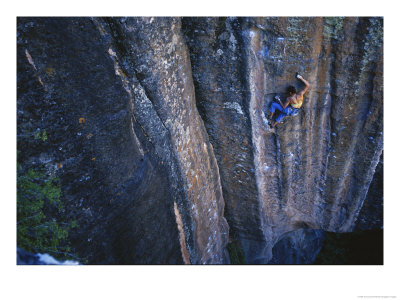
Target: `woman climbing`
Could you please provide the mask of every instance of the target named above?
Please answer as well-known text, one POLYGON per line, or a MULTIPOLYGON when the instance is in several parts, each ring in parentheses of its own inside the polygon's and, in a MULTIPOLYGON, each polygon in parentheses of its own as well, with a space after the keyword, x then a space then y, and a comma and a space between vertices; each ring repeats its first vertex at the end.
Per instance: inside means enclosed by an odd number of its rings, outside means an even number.
POLYGON ((309 82, 302 77, 302 76, 297 73, 296 78, 302 81, 306 85, 298 94, 294 86, 290 86, 287 88, 288 96, 284 105, 281 101, 279 96, 275 96, 275 100, 279 101, 279 103, 274 102, 271 104, 270 111, 271 113, 269 117, 271 121, 276 110, 280 111, 280 115, 276 119, 275 123, 270 128, 274 128, 284 117, 298 114, 298 109, 302 106, 303 102, 303 97, 305 93, 306 93, 310 86, 309 82))

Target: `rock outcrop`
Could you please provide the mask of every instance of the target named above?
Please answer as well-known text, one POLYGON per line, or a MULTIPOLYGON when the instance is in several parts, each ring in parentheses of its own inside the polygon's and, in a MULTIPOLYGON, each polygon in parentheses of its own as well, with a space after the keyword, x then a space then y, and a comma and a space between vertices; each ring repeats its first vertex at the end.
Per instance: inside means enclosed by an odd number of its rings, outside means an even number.
MULTIPOLYGON (((273 247, 291 232, 296 236, 298 230, 311 229, 344 232, 352 230, 366 195, 383 147, 382 50, 382 20, 363 18, 209 18, 183 19, 191 55, 199 111, 205 121, 218 161, 226 206, 226 216, 231 230, 242 243, 248 263, 268 263, 272 258, 273 247), (273 134, 264 123, 263 116, 276 93, 283 94, 287 85, 294 84, 301 88, 301 83, 294 78, 298 71, 311 82, 312 87, 305 98, 304 106, 298 116, 288 119, 273 134)), ((286 262, 286 254, 282 253, 282 261, 275 257, 274 261, 286 262)), ((314 254, 310 251, 310 262, 314 254)))
MULTIPOLYGON (((379 193, 370 188, 383 148, 383 20, 379 18, 17 18, 17 65, 18 161, 25 166, 43 164, 51 174, 60 178, 66 215, 76 219, 80 227, 70 234, 73 247, 92 264, 218 264, 230 262, 227 247, 230 238, 242 246, 246 263, 311 263, 322 246, 323 231, 348 232, 353 231, 368 192, 379 207, 379 193), (300 88, 301 84, 294 75, 298 71, 312 84, 299 115, 287 118, 273 133, 264 123, 264 114, 277 92, 283 97, 286 86, 292 84, 300 88), (46 140, 37 140, 32 136, 45 130, 46 140)), ((363 208, 362 223, 381 222, 368 209, 363 208)))

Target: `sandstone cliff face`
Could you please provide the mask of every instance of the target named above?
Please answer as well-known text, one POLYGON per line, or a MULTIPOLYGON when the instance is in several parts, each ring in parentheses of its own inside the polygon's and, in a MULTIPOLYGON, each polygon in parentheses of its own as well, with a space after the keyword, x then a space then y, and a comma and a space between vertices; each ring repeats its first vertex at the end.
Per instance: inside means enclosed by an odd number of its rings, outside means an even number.
MULTIPOLYGON (((19 18, 17 26, 18 90, 18 160, 26 165, 45 164, 48 170, 60 178, 67 215, 78 219, 80 228, 71 234, 73 245, 91 263, 123 264, 148 263, 176 264, 181 263, 204 264, 229 263, 226 246, 230 238, 238 241, 244 251, 246 263, 312 263, 322 244, 324 231, 347 232, 354 229, 383 149, 383 62, 382 19, 378 18, 19 18), (276 92, 283 96, 287 84, 301 85, 293 75, 298 71, 312 84, 299 115, 288 118, 273 133, 264 123, 263 114, 276 92), (34 132, 46 129, 49 138, 42 143, 28 137, 34 132)), ((367 209, 363 209, 363 222, 380 222, 367 209)), ((379 206, 379 194, 374 197, 379 206)))

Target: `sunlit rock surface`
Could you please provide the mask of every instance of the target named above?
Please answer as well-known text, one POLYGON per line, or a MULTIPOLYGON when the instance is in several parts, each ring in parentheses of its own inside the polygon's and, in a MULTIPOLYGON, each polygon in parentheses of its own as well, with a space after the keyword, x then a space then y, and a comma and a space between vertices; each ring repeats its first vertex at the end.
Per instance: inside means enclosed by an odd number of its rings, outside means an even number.
POLYGON ((368 193, 378 207, 383 199, 371 183, 383 149, 383 21, 379 18, 19 18, 17 24, 17 68, 18 158, 24 165, 44 163, 49 172, 60 178, 66 214, 77 220, 80 227, 71 233, 71 243, 91 264, 217 264, 230 262, 226 248, 229 238, 240 243, 245 255, 245 263, 268 263, 281 264, 312 263, 322 245, 323 231, 346 232, 353 231, 360 214, 365 228, 372 222, 382 224, 382 216, 362 207, 368 193), (303 87, 294 75, 298 71, 312 84, 299 115, 288 118, 273 132, 265 126, 263 115, 276 92, 283 97, 287 84, 303 87), (49 139, 42 143, 26 137, 39 130, 45 130, 49 139))
POLYGON ((190 50, 198 106, 213 144, 218 162, 226 207, 226 214, 232 236, 242 241, 247 263, 265 263, 271 260, 272 256, 281 255, 281 260, 275 257, 273 261, 286 261, 287 252, 272 253, 273 248, 287 233, 301 229, 310 229, 343 232, 352 230, 365 198, 383 147, 382 19, 369 18, 184 18, 183 27, 190 50), (306 94, 303 107, 298 116, 288 118, 272 133, 265 125, 262 113, 269 107, 276 92, 283 98, 286 87, 290 84, 302 89, 302 83, 294 77, 299 71, 311 84, 311 90, 306 94))

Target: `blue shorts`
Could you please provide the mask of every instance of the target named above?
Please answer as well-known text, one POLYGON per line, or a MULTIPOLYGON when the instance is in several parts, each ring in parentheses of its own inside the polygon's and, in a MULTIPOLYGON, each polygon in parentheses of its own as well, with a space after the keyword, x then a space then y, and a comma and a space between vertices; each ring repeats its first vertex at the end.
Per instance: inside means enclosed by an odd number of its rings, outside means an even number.
POLYGON ((293 107, 289 105, 284 109, 283 108, 281 105, 275 102, 274 101, 271 105, 270 110, 271 113, 273 113, 277 110, 280 111, 280 115, 276 118, 276 120, 279 124, 280 122, 284 117, 289 116, 293 116, 297 115, 298 111, 298 109, 294 108, 293 107))

